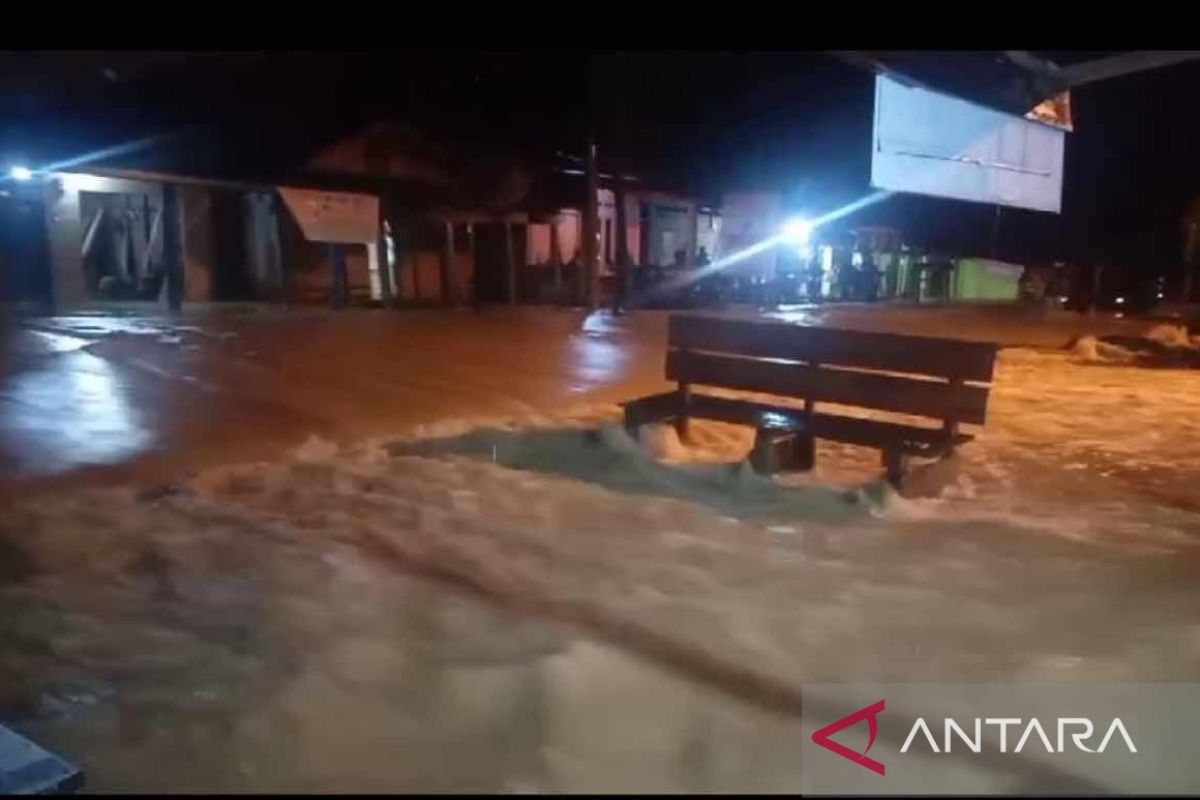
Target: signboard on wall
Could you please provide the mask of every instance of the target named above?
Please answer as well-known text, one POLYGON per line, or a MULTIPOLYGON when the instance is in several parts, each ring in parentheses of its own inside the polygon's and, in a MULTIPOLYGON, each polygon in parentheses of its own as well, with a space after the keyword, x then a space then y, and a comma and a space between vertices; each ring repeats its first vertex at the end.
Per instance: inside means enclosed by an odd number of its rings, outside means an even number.
POLYGON ((876 77, 874 128, 872 140, 871 185, 881 189, 1060 213, 1065 131, 1045 124, 992 110, 958 98, 902 83, 883 74, 876 77))
POLYGON ((283 187, 277 187, 286 206, 299 225, 306 239, 315 242, 346 244, 374 244, 379 236, 379 199, 373 195, 283 187))

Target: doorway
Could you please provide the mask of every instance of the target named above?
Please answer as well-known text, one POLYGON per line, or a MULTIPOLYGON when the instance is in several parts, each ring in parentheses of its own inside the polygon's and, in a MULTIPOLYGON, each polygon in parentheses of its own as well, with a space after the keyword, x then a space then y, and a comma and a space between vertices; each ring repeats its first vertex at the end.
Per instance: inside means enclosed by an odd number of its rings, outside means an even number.
POLYGON ((40 199, 0 196, 0 303, 30 303, 48 305, 52 302, 52 287, 48 254, 45 206, 40 199))

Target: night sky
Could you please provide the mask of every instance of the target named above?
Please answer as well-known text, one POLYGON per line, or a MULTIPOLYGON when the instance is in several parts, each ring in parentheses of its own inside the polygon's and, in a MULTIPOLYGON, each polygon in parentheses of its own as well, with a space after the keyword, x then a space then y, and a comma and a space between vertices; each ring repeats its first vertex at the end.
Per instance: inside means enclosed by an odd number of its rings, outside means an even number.
MULTIPOLYGON (((782 190, 794 209, 818 213, 867 194, 873 77, 826 54, 605 54, 591 58, 585 53, 335 53, 205 54, 0 54, 0 155, 40 166, 68 154, 160 133, 174 134, 128 160, 134 165, 267 181, 295 170, 314 149, 382 118, 408 122, 436 139, 542 159, 559 150, 580 153, 589 117, 598 131, 602 167, 618 166, 670 186, 714 196, 725 190, 772 188, 782 190)), ((1063 215, 1004 209, 998 256, 1016 261, 1100 260, 1138 271, 1168 271, 1178 265, 1182 209, 1200 190, 1200 63, 1187 63, 1079 87, 1072 94, 1076 132, 1068 135, 1063 215)), ((860 213, 852 222, 897 225, 909 241, 953 252, 988 253, 992 239, 994 207, 900 196, 860 213)), ((1082 59, 1086 54, 1047 53, 1061 63, 1082 59)))

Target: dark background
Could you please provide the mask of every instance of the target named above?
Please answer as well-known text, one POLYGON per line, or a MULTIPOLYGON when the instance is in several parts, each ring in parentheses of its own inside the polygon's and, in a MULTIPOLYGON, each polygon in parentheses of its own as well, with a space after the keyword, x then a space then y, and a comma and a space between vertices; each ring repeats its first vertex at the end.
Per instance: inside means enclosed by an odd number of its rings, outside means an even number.
MULTIPOLYGON (((11 53, 0 55, 0 159, 37 166, 155 133, 163 137, 121 159, 121 164, 267 181, 293 172, 318 147, 381 119, 405 121, 439 139, 545 160, 558 150, 581 155, 589 117, 597 130, 602 168, 624 168, 674 188, 715 195, 735 189, 782 189, 792 209, 818 214, 867 194, 873 76, 823 53, 436 53, 11 53)), ((1133 273, 1175 273, 1180 262, 1182 216, 1188 202, 1200 193, 1200 63, 1186 63, 1078 87, 1071 94, 1076 132, 1067 135, 1063 215, 1003 210, 997 256, 1030 264, 1058 258, 1118 265, 1133 273)), ((951 252, 987 254, 992 246, 995 207, 904 195, 864 210, 846 222, 897 225, 908 241, 951 252)), ((1060 63, 1085 60, 1101 53, 1043 52, 1060 63)))

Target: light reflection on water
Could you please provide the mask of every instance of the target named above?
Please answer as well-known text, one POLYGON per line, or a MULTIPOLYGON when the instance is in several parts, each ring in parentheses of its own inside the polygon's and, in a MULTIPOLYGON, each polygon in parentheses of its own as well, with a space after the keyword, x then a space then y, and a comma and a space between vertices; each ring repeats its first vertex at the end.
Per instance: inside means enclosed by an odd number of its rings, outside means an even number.
POLYGON ((578 379, 571 387, 574 393, 586 392, 598 386, 618 381, 626 373, 631 357, 629 348, 616 339, 621 330, 610 315, 600 312, 594 312, 586 317, 581 326, 581 332, 570 336, 568 360, 569 374, 578 379))
POLYGON ((11 377, 0 394, 0 427, 16 440, 13 444, 35 462, 30 467, 58 471, 84 464, 114 463, 147 449, 152 440, 152 433, 144 426, 141 412, 129 403, 120 376, 108 362, 89 353, 70 348, 66 336, 51 345, 59 349, 58 355, 11 377))

